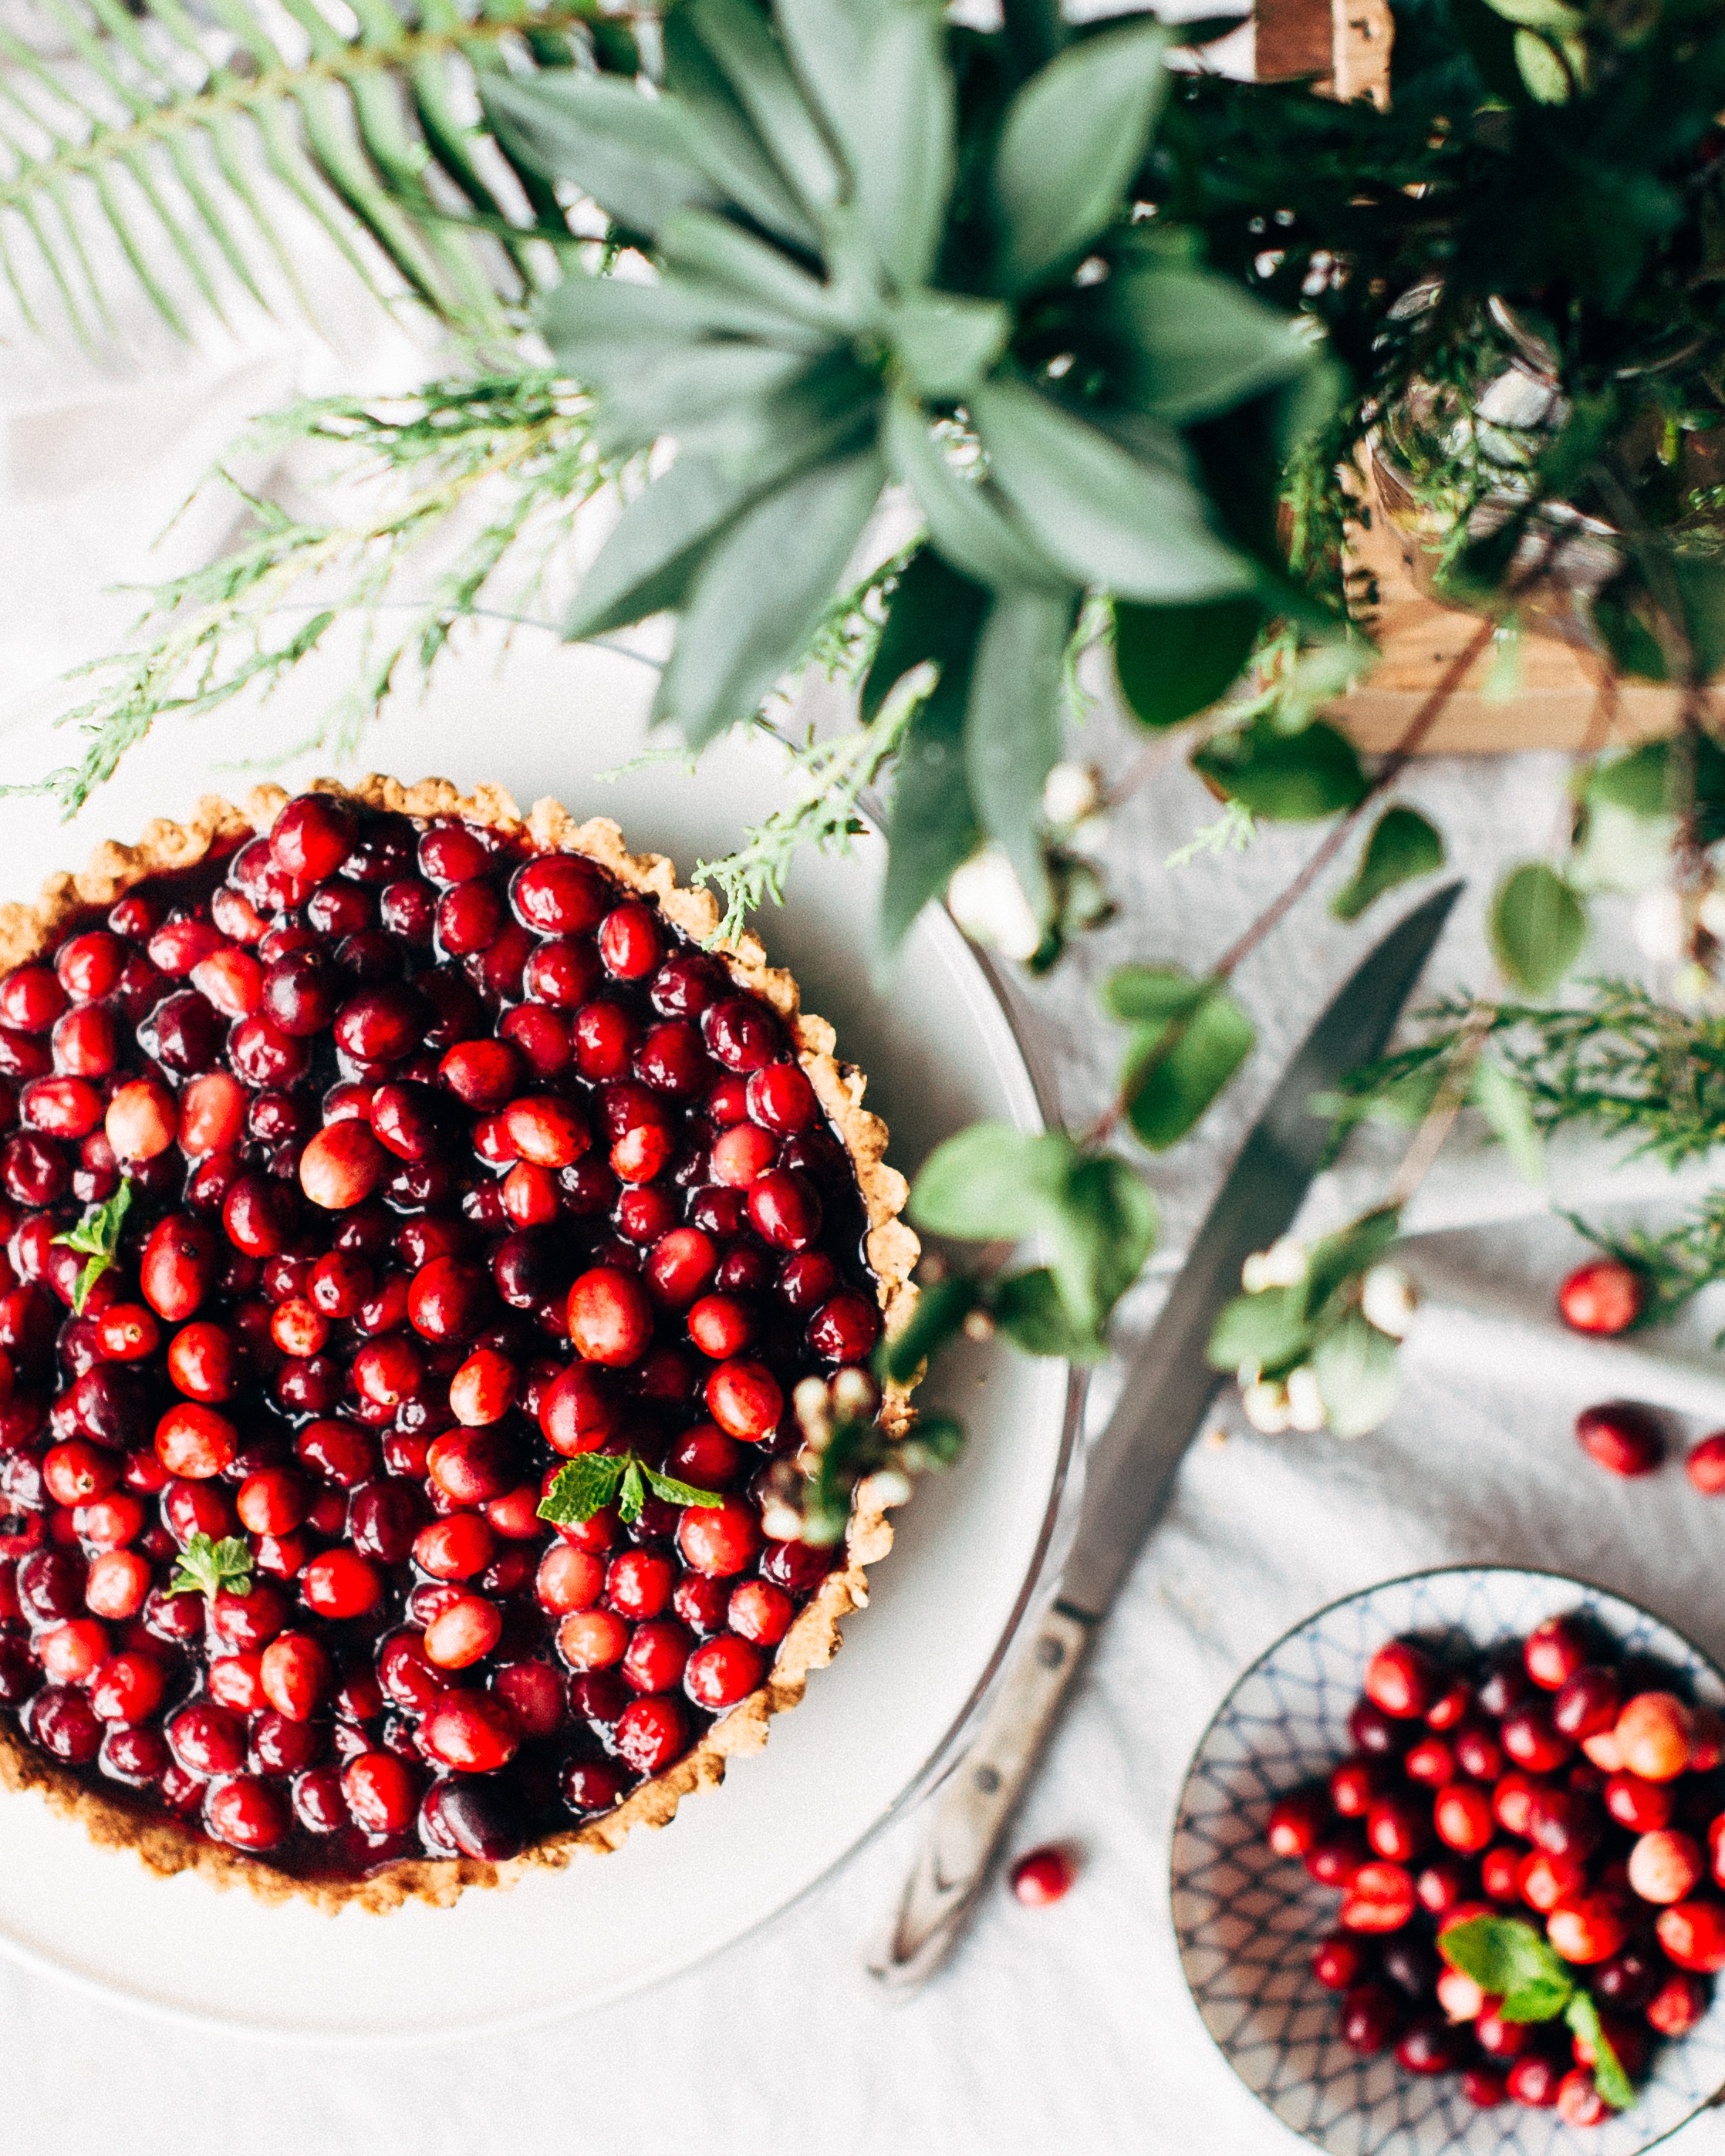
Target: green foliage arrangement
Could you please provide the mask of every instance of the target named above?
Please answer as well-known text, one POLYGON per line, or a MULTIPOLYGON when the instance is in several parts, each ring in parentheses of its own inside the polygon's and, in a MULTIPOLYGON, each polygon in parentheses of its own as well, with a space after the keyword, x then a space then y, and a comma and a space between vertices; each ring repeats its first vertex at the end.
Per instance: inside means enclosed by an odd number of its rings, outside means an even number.
MULTIPOLYGON (((1575 1115, 1665 1148, 1709 1142, 1714 961, 1725 930, 1712 850, 1725 834, 1725 765, 1705 686, 1725 661, 1725 11, 1717 0, 1399 0, 1388 109, 1224 79, 1189 63, 1233 18, 1170 28, 1143 10, 1075 25, 1055 0, 1007 0, 992 31, 953 24, 935 0, 693 0, 621 14, 511 0, 367 0, 341 28, 313 0, 287 0, 293 36, 264 32, 248 0, 220 0, 214 36, 169 0, 48 0, 85 69, 78 87, 8 44, 27 119, 0 140, 0 267, 33 248, 83 335, 101 334, 78 232, 101 222, 168 321, 182 319, 151 262, 164 246, 212 299, 222 270, 261 297, 251 249, 272 239, 267 182, 306 203, 381 290, 409 294, 455 331, 461 364, 409 400, 325 399, 280 417, 279 435, 338 442, 384 482, 376 515, 318 527, 263 504, 230 555, 160 593, 129 647, 90 671, 79 758, 40 783, 74 808, 160 715, 213 706, 302 663, 345 613, 369 613, 426 539, 459 528, 462 547, 407 629, 377 635, 331 726, 340 740, 474 613, 565 556, 576 511, 613 485, 627 506, 561 629, 591 639, 665 612, 677 619, 655 712, 697 752, 811 661, 855 685, 855 729, 804 746, 793 799, 702 874, 727 900, 727 927, 778 893, 798 846, 846 844, 868 797, 888 802, 883 963, 927 902, 1038 970, 1111 909, 1090 844, 1114 799, 1067 755, 1079 657, 1105 649, 1127 716, 1153 741, 1174 730, 1223 811, 1185 853, 1226 855, 1266 819, 1327 825, 1295 882, 1205 971, 1142 963, 1103 984, 1104 1015, 1123 1029, 1117 1098, 1084 1135, 965 1132, 926 1167, 911 1209, 924 1229, 988 1255, 935 1281, 880 1374, 901 1377, 957 1332, 1002 1330, 1025 1351, 1090 1358, 1154 1240, 1154 1206, 1119 1137, 1156 1152, 1182 1141, 1251 1053, 1255 1030, 1230 988, 1237 968, 1357 839, 1332 911, 1346 921, 1443 864, 1443 836, 1394 789, 1468 663, 1495 639, 1511 668, 1522 628, 1554 625, 1597 653, 1603 680, 1660 680, 1681 692, 1677 740, 1578 766, 1572 832, 1550 858, 1506 863, 1491 922, 1502 988, 1444 1005, 1415 1047, 1358 1080, 1333 1109, 1410 1116, 1417 1134, 1388 1202, 1327 1245, 1266 1253, 1214 1344, 1265 1424, 1367 1430, 1388 1409, 1405 1299, 1385 1265, 1399 1209, 1459 1113, 1476 1109, 1533 1176, 1542 1127, 1575 1115), (1388 757, 1369 766, 1322 709, 1371 665, 1372 591, 1347 565, 1347 524, 1389 507, 1423 538, 1436 588, 1480 613, 1480 632, 1388 757), (1620 986, 1551 1005, 1584 951, 1594 895, 1670 885, 1677 1008, 1620 986), (1693 1096, 1656 1047, 1689 1040, 1693 1096)), ((832 1532, 849 1472, 945 1456, 950 1435, 885 1462, 867 1411, 809 1406, 809 1531, 832 1532)), ((1641 1251, 1666 1306, 1725 1264, 1715 1206, 1672 1244, 1641 1251)))

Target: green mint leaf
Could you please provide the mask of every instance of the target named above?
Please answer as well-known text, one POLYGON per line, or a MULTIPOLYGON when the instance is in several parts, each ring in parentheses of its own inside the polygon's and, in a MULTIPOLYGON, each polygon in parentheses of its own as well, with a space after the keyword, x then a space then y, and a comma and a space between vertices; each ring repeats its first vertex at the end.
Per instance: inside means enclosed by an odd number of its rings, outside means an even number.
POLYGON ((238 1537, 223 1537, 218 1543, 202 1531, 193 1533, 180 1555, 175 1572, 165 1592, 168 1594, 198 1593, 213 1600, 224 1589, 244 1595, 251 1586, 252 1558, 247 1543, 238 1537))
POLYGON ((631 1457, 627 1460, 622 1478, 619 1500, 619 1516, 624 1523, 632 1525, 639 1519, 645 1501, 646 1493, 640 1462, 631 1457))
POLYGON ((1544 1938, 1530 1925, 1517 1918, 1482 1916, 1446 1928, 1439 1937, 1439 1950, 1445 1961, 1474 1979, 1486 1993, 1503 1998, 1505 2019, 1529 2020, 1550 2019, 1563 2011, 1575 1989, 1564 1964, 1544 1938), (1510 2012, 1512 2003, 1522 2010, 1510 2012))
POLYGON ((629 1461, 625 1455, 594 1452, 574 1456, 560 1470, 536 1509, 537 1516, 557 1526, 578 1524, 590 1518, 614 1500, 629 1461))
POLYGON ((1511 870, 1500 886, 1492 906, 1489 935, 1498 963, 1514 986, 1530 996, 1545 996, 1557 987, 1579 957, 1587 935, 1588 918, 1581 901, 1568 884, 1545 863, 1531 861, 1511 870))
POLYGON ((721 1506, 725 1501, 722 1495, 698 1488, 655 1471, 641 1463, 640 1471, 655 1496, 665 1502, 685 1507, 709 1508, 721 1506))
POLYGON ((115 1262, 121 1228, 132 1199, 132 1184, 123 1179, 113 1198, 100 1206, 91 1209, 76 1227, 52 1240, 86 1255, 88 1260, 74 1289, 74 1314, 83 1315, 89 1294, 98 1279, 115 1262))
POLYGON ((1594 2082, 1599 2096, 1616 2110, 1628 2110, 1635 2102, 1635 2091, 1604 2030, 1594 1999, 1584 1989, 1576 1989, 1564 2008, 1566 2022, 1575 2035, 1584 2040, 1594 2051, 1594 2082))

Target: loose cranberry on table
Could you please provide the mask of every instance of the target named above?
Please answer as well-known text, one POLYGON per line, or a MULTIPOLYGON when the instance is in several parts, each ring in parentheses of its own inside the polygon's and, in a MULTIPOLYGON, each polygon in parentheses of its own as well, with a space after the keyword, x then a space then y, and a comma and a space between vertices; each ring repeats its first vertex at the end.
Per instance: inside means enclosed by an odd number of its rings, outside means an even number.
POLYGON ((1599 1466, 1620 1476, 1632 1479, 1651 1473, 1663 1464, 1668 1444, 1663 1423, 1654 1411, 1635 1402, 1611 1402, 1586 1409, 1576 1419, 1576 1439, 1582 1447, 1599 1466))
POLYGON ((1579 1332, 1611 1337, 1626 1331, 1640 1317, 1647 1300, 1645 1276, 1618 1259, 1599 1259, 1584 1265, 1569 1275, 1558 1291, 1558 1308, 1565 1323, 1579 1332))
POLYGON ((1059 1845, 1051 1845, 1032 1851, 1017 1861, 1009 1874, 1012 1892, 1020 1902, 1030 1907, 1046 1907, 1065 1897, 1076 1877, 1077 1866, 1070 1850, 1059 1845))
MULTIPOLYGON (((289 1874, 347 1876, 412 1855, 498 1862, 619 1805, 755 1691, 831 1564, 830 1552, 763 1538, 758 1491, 797 1382, 868 1362, 880 1331, 860 1199, 782 1019, 598 864, 445 817, 411 819, 321 792, 289 803, 269 834, 75 921, 54 952, 0 980, 0 1019, 30 1066, 0 1093, 0 1180, 29 1216, 14 1229, 0 1394, 41 1403, 44 1440, 7 1461, 6 1496, 36 1545, 0 1575, 0 1705, 26 1742, 85 1781, 289 1874), (563 1463, 607 1447, 723 1498, 686 1511, 652 1496, 633 1527, 615 1505, 554 1529, 537 1507, 563 1463), (74 1317, 84 1255, 55 1242, 126 1183, 116 1247, 74 1317)), ((1378 1840, 1397 1850, 1425 1839, 1425 1820, 1392 1804, 1378 1840)))

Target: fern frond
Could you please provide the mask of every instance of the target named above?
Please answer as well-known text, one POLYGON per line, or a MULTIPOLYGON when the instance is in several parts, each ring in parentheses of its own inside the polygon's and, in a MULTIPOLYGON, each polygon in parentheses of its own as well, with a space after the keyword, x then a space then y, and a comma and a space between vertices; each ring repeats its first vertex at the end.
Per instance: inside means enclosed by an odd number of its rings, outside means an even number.
POLYGON ((0 27, 0 268, 27 326, 39 326, 49 294, 79 340, 93 344, 114 317, 92 257, 116 251, 158 315, 178 334, 189 336, 196 304, 223 320, 234 297, 270 308, 272 290, 316 320, 281 230, 285 196, 311 214, 371 291, 386 303, 406 293, 473 339, 494 341, 517 319, 511 310, 576 243, 556 196, 538 177, 516 167, 482 125, 478 77, 497 69, 594 64, 590 36, 598 0, 359 0, 338 23, 335 0, 290 0, 270 17, 251 0, 211 0, 209 29, 178 0, 145 0, 139 17, 121 0, 37 0, 69 57, 51 64, 10 28, 0 27))

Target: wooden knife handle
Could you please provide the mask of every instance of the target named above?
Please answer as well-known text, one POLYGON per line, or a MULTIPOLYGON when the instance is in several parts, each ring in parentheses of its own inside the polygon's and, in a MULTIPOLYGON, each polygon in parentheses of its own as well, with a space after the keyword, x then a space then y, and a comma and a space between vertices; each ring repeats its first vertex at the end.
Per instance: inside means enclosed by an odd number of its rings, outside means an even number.
POLYGON ((1094 1620, 1057 1601, 1007 1673, 970 1748, 932 1800, 923 1839, 894 1917, 869 1960, 870 1971, 887 1988, 903 1992, 916 1988, 943 1964, 964 1930, 1008 1826, 1034 1774, 1092 1635, 1094 1620))

